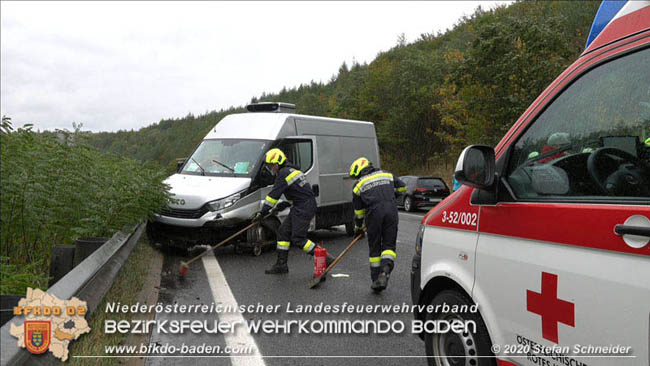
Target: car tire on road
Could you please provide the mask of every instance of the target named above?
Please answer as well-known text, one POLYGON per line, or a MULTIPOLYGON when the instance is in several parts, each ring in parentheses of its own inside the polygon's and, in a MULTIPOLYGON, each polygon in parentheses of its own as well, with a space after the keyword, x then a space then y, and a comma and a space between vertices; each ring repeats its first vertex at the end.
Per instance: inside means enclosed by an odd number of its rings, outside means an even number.
POLYGON ((404 210, 408 212, 412 212, 414 209, 412 205, 412 199, 410 196, 406 196, 404 199, 403 206, 404 206, 404 210))
MULTIPOLYGON (((425 347, 428 365, 435 366, 461 365, 466 366, 496 366, 496 360, 492 351, 492 343, 484 322, 479 313, 465 312, 454 313, 450 312, 427 313, 426 321, 438 321, 442 320, 451 321, 455 320, 466 321, 473 321, 476 325, 476 332, 455 333, 451 331, 444 333, 425 333, 425 347), (474 356, 489 356, 487 357, 472 357, 474 356)), ((463 293, 453 290, 445 290, 436 295, 430 304, 434 306, 446 304, 450 307, 466 305, 470 307, 474 303, 463 293)))

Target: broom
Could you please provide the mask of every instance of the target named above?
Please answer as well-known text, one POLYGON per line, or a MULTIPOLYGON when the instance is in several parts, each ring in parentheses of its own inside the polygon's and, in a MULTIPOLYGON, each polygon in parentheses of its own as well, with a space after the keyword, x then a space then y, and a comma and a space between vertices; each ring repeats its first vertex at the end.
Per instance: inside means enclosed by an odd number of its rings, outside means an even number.
POLYGON ((255 221, 245 227, 239 231, 215 245, 210 247, 210 248, 199 255, 193 258, 187 262, 181 261, 178 270, 180 276, 185 278, 189 270, 189 266, 190 264, 206 255, 208 253, 213 252, 217 248, 222 246, 246 231, 253 227, 259 223, 263 220, 272 215, 268 214, 259 221, 255 221))

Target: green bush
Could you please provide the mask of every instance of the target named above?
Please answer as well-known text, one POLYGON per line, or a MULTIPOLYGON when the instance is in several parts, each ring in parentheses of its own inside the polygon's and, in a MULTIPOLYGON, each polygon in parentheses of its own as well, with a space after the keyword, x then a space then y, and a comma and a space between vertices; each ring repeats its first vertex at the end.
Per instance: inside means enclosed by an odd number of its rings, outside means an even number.
POLYGON ((44 288, 47 282, 48 266, 51 247, 56 244, 71 244, 76 237, 95 236, 111 237, 117 230, 126 230, 151 215, 163 206, 169 197, 168 188, 162 182, 166 174, 158 168, 135 161, 101 153, 97 149, 77 142, 76 133, 60 131, 56 134, 39 134, 32 131, 29 125, 16 130, 12 128, 9 118, 3 117, 0 134, 1 208, 0 253, 2 257, 1 290, 2 294, 23 290, 29 286, 44 288))

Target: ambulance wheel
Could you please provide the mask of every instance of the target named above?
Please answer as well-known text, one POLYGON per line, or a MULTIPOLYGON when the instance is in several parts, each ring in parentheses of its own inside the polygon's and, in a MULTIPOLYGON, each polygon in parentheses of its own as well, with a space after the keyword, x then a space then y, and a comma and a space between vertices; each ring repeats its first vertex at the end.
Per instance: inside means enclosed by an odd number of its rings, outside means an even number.
MULTIPOLYGON (((426 321, 430 324, 439 321, 451 322, 457 320, 464 323, 468 322, 470 329, 473 321, 476 325, 476 333, 468 332, 456 333, 452 331, 444 332, 425 332, 425 347, 429 366, 496 366, 496 361, 491 350, 492 342, 480 314, 468 312, 436 312, 427 314, 426 321), (476 357, 478 356, 490 356, 488 357, 476 357)), ((455 306, 465 306, 470 307, 474 303, 465 295, 455 290, 445 290, 435 296, 430 305, 442 307, 446 304, 451 308, 455 306)))
POLYGON ((352 237, 354 234, 355 230, 354 226, 355 226, 354 222, 349 222, 345 224, 345 229, 347 236, 352 237))
POLYGON ((403 203, 404 209, 404 210, 408 212, 412 212, 413 211, 412 202, 412 198, 409 196, 405 196, 403 203))

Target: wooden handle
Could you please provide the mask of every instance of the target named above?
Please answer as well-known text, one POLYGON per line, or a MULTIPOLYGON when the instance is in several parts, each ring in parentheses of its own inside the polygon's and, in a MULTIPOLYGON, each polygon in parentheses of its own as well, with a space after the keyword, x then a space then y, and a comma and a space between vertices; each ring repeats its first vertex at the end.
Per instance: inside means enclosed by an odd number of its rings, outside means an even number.
MULTIPOLYGON (((202 257, 208 253, 213 251, 217 248, 227 243, 244 232, 261 222, 261 220, 259 221, 253 222, 239 231, 217 244, 213 246, 208 250, 207 250, 196 257, 185 263, 188 264, 188 265, 202 257)), ((269 214, 265 216, 261 219, 263 220, 271 216, 271 214, 269 214)))
POLYGON ((334 262, 329 265, 326 269, 323 274, 328 273, 342 258, 363 236, 363 234, 360 234, 348 245, 340 255, 336 258, 334 262))

